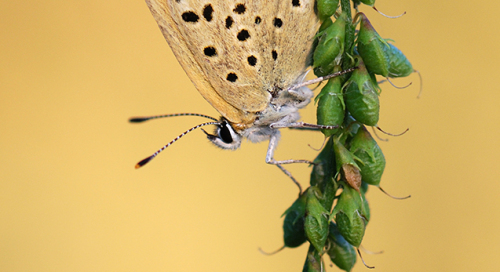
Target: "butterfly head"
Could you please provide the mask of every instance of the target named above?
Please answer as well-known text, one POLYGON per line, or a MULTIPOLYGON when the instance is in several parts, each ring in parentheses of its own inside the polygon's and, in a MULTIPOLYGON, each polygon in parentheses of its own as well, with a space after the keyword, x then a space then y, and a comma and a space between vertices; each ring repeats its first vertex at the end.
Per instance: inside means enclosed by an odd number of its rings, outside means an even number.
POLYGON ((220 122, 218 123, 214 134, 207 133, 205 130, 203 130, 207 136, 210 141, 217 146, 223 149, 235 150, 239 148, 241 144, 241 137, 235 130, 228 121, 222 118, 220 122))

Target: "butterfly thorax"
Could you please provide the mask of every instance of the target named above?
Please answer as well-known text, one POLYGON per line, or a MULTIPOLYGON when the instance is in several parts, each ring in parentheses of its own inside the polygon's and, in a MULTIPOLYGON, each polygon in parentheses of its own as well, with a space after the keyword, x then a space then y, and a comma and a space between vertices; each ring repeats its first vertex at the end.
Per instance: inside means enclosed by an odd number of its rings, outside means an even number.
POLYGON ((306 106, 310 101, 313 96, 313 92, 307 87, 303 87, 296 90, 286 90, 280 91, 278 97, 273 97, 264 111, 258 113, 254 122, 246 128, 242 130, 237 130, 238 124, 232 124, 233 128, 237 131, 237 133, 253 142, 258 142, 266 140, 273 134, 276 133, 276 129, 270 126, 272 123, 281 127, 286 126, 291 123, 297 122, 300 118, 298 110, 306 106))

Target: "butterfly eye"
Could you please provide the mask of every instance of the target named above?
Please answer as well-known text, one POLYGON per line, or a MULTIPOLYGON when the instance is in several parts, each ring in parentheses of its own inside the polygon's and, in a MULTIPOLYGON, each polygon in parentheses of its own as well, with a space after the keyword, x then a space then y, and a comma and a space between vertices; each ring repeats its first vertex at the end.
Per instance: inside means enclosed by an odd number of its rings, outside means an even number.
POLYGON ((220 123, 217 124, 216 135, 210 134, 203 130, 207 136, 210 141, 217 146, 223 149, 227 149, 234 150, 238 149, 241 143, 241 137, 232 127, 227 121, 223 119, 220 123))
POLYGON ((229 144, 233 142, 233 139, 231 135, 231 128, 230 128, 228 123, 226 122, 222 122, 219 127, 218 132, 219 138, 225 143, 229 144))

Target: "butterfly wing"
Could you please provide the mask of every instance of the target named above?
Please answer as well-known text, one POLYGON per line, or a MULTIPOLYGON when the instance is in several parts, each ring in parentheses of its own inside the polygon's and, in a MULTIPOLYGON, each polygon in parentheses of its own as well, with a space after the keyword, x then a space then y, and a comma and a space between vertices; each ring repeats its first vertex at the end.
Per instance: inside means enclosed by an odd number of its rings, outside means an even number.
POLYGON ((218 110, 221 115, 235 123, 241 123, 253 118, 253 116, 244 113, 239 109, 228 103, 219 93, 215 91, 206 74, 199 62, 195 57, 190 49, 191 45, 185 38, 179 30, 178 25, 174 22, 169 5, 170 0, 145 0, 151 12, 178 61, 181 65, 197 89, 201 94, 212 106, 218 110))
POLYGON ((314 9, 314 0, 233 1, 211 0, 146 0, 166 39, 180 63, 201 94, 226 118, 233 123, 252 123, 256 113, 265 109, 269 104, 273 91, 282 89, 296 82, 309 63, 312 42, 319 24, 314 9))
POLYGON ((277 58, 274 62, 271 82, 279 89, 285 89, 291 85, 302 81, 306 68, 312 64, 312 58, 314 38, 320 25, 320 22, 315 11, 315 0, 276 0, 279 6, 271 21, 275 29, 275 47, 277 58), (279 28, 274 25, 282 25, 279 28))

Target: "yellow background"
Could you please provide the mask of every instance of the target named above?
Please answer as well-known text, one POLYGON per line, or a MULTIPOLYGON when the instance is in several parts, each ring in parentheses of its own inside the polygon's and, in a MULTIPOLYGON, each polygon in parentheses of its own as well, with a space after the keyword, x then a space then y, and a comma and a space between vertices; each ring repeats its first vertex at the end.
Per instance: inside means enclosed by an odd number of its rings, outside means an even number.
MULTIPOLYGON (((198 112, 216 116, 216 112, 201 98, 177 63, 144 2, 138 1, 0 1, 0 271, 301 271, 307 248, 287 249, 271 257, 260 254, 257 247, 270 251, 282 246, 282 212, 296 199, 297 189, 276 167, 266 165, 264 159, 267 143, 253 144, 245 141, 240 151, 233 152, 220 150, 209 144, 201 130, 190 133, 141 170, 134 170, 133 165, 190 127, 206 120, 194 117, 180 117, 134 125, 126 122, 130 116, 183 112, 198 112)), ((409 127, 410 132, 380 144, 388 161, 381 185, 396 196, 412 195, 411 199, 403 201, 393 200, 372 187, 368 195, 373 214, 362 245, 372 251, 385 250, 381 255, 364 255, 367 263, 376 266, 376 271, 497 271, 500 248, 499 115, 499 36, 498 1, 412 1, 378 0, 377 7, 385 13, 393 15, 408 11, 401 19, 384 18, 367 7, 362 8, 383 37, 392 38, 424 77, 423 97, 416 99, 419 83, 416 74, 395 82, 401 86, 413 81, 411 88, 399 90, 385 83, 381 97, 381 117, 379 125, 387 131, 398 133, 409 127)), ((321 133, 284 131, 276 159, 313 159, 316 153, 306 145, 319 147, 323 139, 321 133)), ((303 164, 287 167, 306 187, 310 169, 303 164)), ((315 107, 311 104, 302 114, 304 121, 315 122, 315 107)), ((359 260, 353 271, 368 271, 359 260)))

